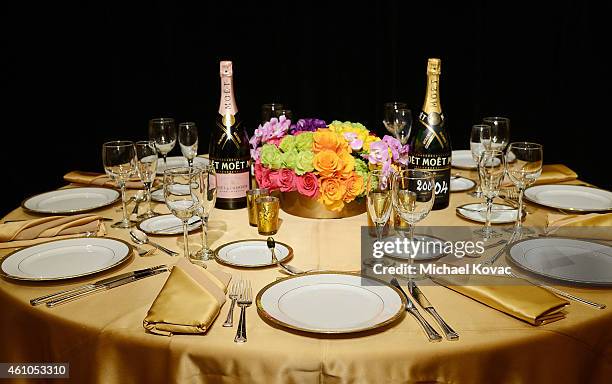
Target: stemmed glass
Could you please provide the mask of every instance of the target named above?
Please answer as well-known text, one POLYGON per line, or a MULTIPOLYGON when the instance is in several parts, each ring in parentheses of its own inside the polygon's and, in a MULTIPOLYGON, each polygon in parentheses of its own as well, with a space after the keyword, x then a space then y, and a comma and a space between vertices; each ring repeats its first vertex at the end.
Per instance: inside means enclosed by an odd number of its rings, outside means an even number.
POLYGON ((197 212, 200 207, 200 202, 198 198, 198 190, 200 187, 200 178, 201 170, 188 167, 177 167, 168 169, 164 171, 164 196, 166 204, 172 214, 181 220, 183 224, 184 250, 184 256, 189 259, 188 234, 188 222, 197 212))
POLYGON ((283 104, 277 103, 266 103, 268 104, 263 104, 261 108, 261 119, 262 119, 261 123, 263 124, 267 122, 272 118, 277 116, 278 115, 280 110, 284 108, 283 104))
MULTIPOLYGON (((408 240, 411 244, 414 240, 414 228, 416 223, 424 219, 429 213, 433 207, 435 195, 435 183, 434 174, 430 172, 411 169, 407 170, 403 170, 395 174, 393 178, 392 196, 393 206, 395 210, 408 225, 408 240)), ((415 256, 411 253, 409 261, 411 265, 415 256)), ((411 246, 411 249, 419 249, 417 248, 411 246)))
POLYGON ((280 118, 282 116, 286 116, 284 117, 288 120, 293 120, 293 114, 292 110, 288 109, 283 107, 276 111, 276 117, 280 118))
POLYGON ((540 144, 528 142, 513 142, 508 147, 506 158, 513 158, 513 162, 507 161, 506 166, 507 173, 510 179, 519 190, 517 216, 516 222, 513 231, 518 234, 529 233, 533 233, 533 231, 522 227, 523 197, 525 188, 533 184, 541 174, 543 163, 543 148, 540 144))
POLYGON ((201 260, 210 260, 214 252, 209 248, 208 241, 208 222, 210 214, 215 204, 217 192, 216 188, 217 182, 217 176, 214 166, 210 165, 207 165, 201 168, 200 181, 198 192, 198 197, 200 201, 200 207, 196 213, 200 217, 202 229, 201 243, 202 247, 198 252, 194 254, 194 258, 201 260))
POLYGON ((503 151, 508 143, 510 138, 510 120, 505 117, 486 117, 482 119, 482 124, 490 126, 490 141, 483 141, 483 143, 487 149, 498 149, 503 151))
POLYGON ((140 219, 146 219, 155 216, 155 214, 151 208, 151 187, 156 175, 158 157, 154 142, 150 140, 148 141, 139 141, 135 143, 136 156, 137 162, 137 170, 140 178, 144 185, 145 193, 145 201, 147 205, 147 210, 136 218, 140 219))
POLYGON ((389 132, 404 145, 407 143, 413 122, 411 110, 407 108, 407 104, 402 102, 390 102, 384 104, 383 111, 383 123, 389 132))
POLYGON ((167 155, 174 147, 176 143, 176 128, 174 118, 156 118, 149 121, 149 138, 154 141, 157 149, 164 159, 164 165, 167 165, 167 155))
POLYGON ((126 207, 126 202, 125 187, 126 183, 136 170, 136 164, 134 143, 131 141, 111 141, 103 144, 102 153, 103 163, 105 171, 109 177, 117 183, 121 190, 121 194, 123 217, 121 221, 112 224, 112 228, 130 228, 132 224, 129 219, 126 207))
POLYGON ((185 122, 179 124, 179 137, 178 139, 182 154, 187 159, 189 168, 193 166, 193 159, 197 156, 198 146, 198 133, 196 125, 194 122, 185 122))
POLYGON ((378 170, 374 170, 369 173, 366 186, 367 208, 371 218, 375 225, 377 238, 378 242, 382 241, 382 236, 383 228, 389 219, 391 214, 392 202, 391 192, 392 184, 392 174, 378 170))
MULTIPOLYGON (((485 144, 490 144, 491 130, 491 126, 484 124, 478 124, 472 126, 471 134, 470 139, 470 148, 473 160, 475 161, 478 166, 479 160, 481 155, 485 149, 485 144)), ((475 191, 469 194, 470 196, 479 198, 482 197, 482 191, 479 181, 477 187, 475 191)))
POLYGON ((482 193, 486 199, 486 210, 485 223, 484 227, 475 233, 482 235, 486 239, 502 235, 491 227, 491 213, 493 204, 493 200, 497 195, 505 174, 505 156, 501 150, 484 150, 481 154, 478 163, 478 169, 480 182, 482 193))

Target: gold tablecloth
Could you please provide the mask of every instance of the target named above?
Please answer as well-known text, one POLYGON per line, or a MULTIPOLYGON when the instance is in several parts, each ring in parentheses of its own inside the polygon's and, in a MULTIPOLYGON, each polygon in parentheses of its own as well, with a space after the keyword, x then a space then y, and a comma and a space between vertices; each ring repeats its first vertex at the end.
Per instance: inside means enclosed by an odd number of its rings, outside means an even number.
MULTIPOLYGON (((349 337, 322 337, 286 331, 264 322, 253 305, 248 310, 248 343, 234 344, 235 328, 221 327, 230 305, 223 306, 219 317, 207 334, 166 337, 146 333, 141 323, 167 276, 163 274, 110 290, 55 308, 31 307, 28 302, 31 298, 122 272, 164 263, 173 264, 178 260, 158 251, 151 257, 135 257, 130 262, 100 275, 68 283, 40 284, 0 281, 0 362, 69 362, 71 382, 88 383, 184 382, 247 383, 582 383, 605 383, 612 377, 612 289, 561 288, 591 300, 607 304, 607 309, 599 310, 576 303, 568 306, 566 319, 536 328, 442 287, 425 285, 422 290, 446 320, 461 335, 458 341, 429 343, 418 324, 409 316, 385 329, 349 337)), ((303 269, 355 270, 360 266, 360 226, 366 223, 366 214, 345 219, 313 220, 295 217, 281 212, 282 224, 276 239, 291 245, 296 253, 291 264, 303 269)), ((260 238, 255 227, 249 227, 246 210, 226 211, 214 209, 211 216, 210 235, 212 247, 237 239, 260 238)), ((476 200, 463 193, 453 193, 449 209, 432 212, 420 225, 480 225, 460 219, 455 213, 455 206, 476 200)), ((209 261, 208 265, 252 280, 255 291, 282 275, 275 269, 237 270, 209 261)), ((548 210, 530 204, 525 225, 545 225, 548 210)), ((178 251, 182 250, 181 236, 155 238, 162 244, 178 251)), ((129 240, 126 230, 108 228, 108 236, 129 240)), ((120 217, 115 206, 97 212, 106 217, 120 217)), ((31 217, 17 208, 5 219, 17 219, 31 217)), ((189 236, 192 242, 199 242, 199 232, 189 236)), ((461 172, 474 178, 474 172, 461 172)), ((11 251, 1 250, 0 257, 11 251)))

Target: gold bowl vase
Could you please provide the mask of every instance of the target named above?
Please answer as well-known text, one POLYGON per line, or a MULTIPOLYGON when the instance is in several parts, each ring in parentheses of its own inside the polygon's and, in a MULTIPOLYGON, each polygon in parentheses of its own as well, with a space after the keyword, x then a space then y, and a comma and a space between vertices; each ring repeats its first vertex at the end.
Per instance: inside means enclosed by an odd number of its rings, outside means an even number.
POLYGON ((358 199, 346 204, 341 211, 333 211, 328 209, 324 204, 319 202, 315 199, 311 199, 294 191, 295 192, 280 192, 280 208, 287 213, 297 216, 306 218, 325 219, 342 218, 354 216, 364 213, 366 210, 366 203, 364 198, 358 199))

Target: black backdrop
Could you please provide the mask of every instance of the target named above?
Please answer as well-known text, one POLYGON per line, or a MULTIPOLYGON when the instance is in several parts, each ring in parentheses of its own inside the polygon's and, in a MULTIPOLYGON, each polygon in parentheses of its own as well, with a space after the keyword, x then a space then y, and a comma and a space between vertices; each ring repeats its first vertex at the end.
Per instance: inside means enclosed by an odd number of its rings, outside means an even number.
POLYGON ((2 23, 4 94, 2 165, 11 184, 4 183, 2 213, 17 205, 23 197, 60 186, 64 172, 74 169, 101 171, 100 151, 102 142, 113 139, 141 139, 147 136, 147 120, 153 117, 170 116, 180 121, 196 121, 205 153, 219 98, 218 60, 233 59, 237 99, 244 121, 251 130, 258 124, 260 105, 272 100, 287 103, 297 116, 359 121, 382 135, 381 104, 392 99, 406 101, 416 113, 424 97, 426 58, 442 58, 441 98, 455 150, 468 148, 470 126, 486 115, 504 115, 512 120, 512 139, 544 143, 546 163, 563 162, 577 171, 581 178, 603 187, 611 188, 608 151, 605 87, 610 62, 603 58, 609 48, 608 11, 596 2, 560 0, 546 7, 512 2, 455 1, 448 6, 436 1, 317 2, 265 1, 199 1, 191 3, 160 0, 151 2, 109 1, 71 5, 56 1, 51 5, 7 4, 2 23))

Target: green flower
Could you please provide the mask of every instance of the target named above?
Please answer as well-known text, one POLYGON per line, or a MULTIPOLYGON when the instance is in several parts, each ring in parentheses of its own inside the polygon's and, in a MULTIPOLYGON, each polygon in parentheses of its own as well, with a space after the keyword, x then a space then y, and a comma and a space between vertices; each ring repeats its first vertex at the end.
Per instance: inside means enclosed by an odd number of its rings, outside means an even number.
POLYGON ((368 165, 363 160, 359 158, 355 158, 355 167, 354 169, 356 173, 364 178, 364 181, 366 181, 369 170, 368 169, 368 165))
POLYGON ((298 151, 310 151, 312 150, 313 142, 313 133, 311 132, 305 132, 295 136, 295 146, 298 151))
MULTIPOLYGON (((282 154, 282 166, 288 168, 295 170, 298 156, 298 153, 296 149, 292 149, 282 154)), ((282 141, 281 144, 282 146, 282 141)))
MULTIPOLYGON (((297 175, 302 175, 308 172, 312 172, 314 169, 313 163, 314 155, 312 151, 303 151, 299 152, 296 160, 295 168, 294 169, 297 175)), ((303 136, 303 134, 299 136, 303 136)))
POLYGON ((286 153, 291 151, 291 150, 295 148, 295 144, 296 138, 293 136, 288 135, 283 138, 280 142, 279 147, 282 151, 286 153))
POLYGON ((263 165, 271 169, 277 169, 281 168, 282 164, 282 158, 281 160, 282 155, 279 149, 275 145, 271 144, 263 144, 261 151, 261 161, 263 165))

